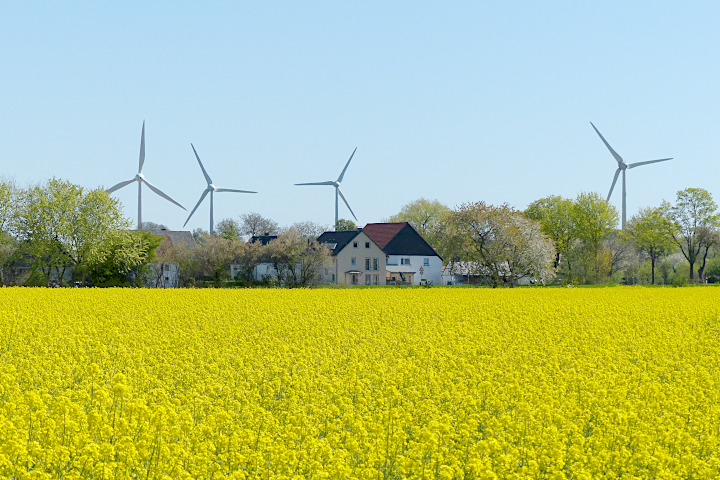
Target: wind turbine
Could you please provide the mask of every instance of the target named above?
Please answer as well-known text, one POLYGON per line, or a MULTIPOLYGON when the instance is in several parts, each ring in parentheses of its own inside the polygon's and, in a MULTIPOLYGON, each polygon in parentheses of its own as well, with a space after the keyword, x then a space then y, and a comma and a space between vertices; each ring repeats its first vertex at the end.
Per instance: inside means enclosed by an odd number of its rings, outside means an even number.
POLYGON ((335 187, 335 228, 337 228, 339 218, 338 215, 338 196, 340 196, 357 222, 357 219, 349 204, 339 188, 345 173, 358 147, 356 147, 336 181, 304 183, 295 184, 296 186, 315 185, 327 185, 335 187))
POLYGON ((611 187, 607 197, 608 202, 610 198, 619 175, 622 171, 622 229, 625 229, 626 219, 626 170, 640 166, 655 163, 671 160, 673 158, 668 158, 632 163, 626 163, 622 158, 608 143, 591 121, 590 124, 618 163, 618 167, 615 173, 611 187))
POLYGON ((144 175, 142 173, 145 157, 145 122, 143 122, 139 159, 139 165, 138 172, 134 178, 127 181, 121 182, 106 190, 109 194, 124 187, 134 182, 138 182, 138 231, 142 228, 142 184, 145 183, 153 192, 185 210, 187 209, 146 180, 144 175))
POLYGON ((211 178, 206 171, 194 147, 191 142, 191 145, 204 176, 207 182, 207 187, 201 195, 199 200, 189 215, 183 227, 186 225, 194 213, 206 197, 209 192, 210 194, 210 234, 212 234, 214 230, 213 211, 213 196, 215 192, 224 192, 247 193, 256 193, 258 192, 224 188, 219 188, 214 185, 211 178))

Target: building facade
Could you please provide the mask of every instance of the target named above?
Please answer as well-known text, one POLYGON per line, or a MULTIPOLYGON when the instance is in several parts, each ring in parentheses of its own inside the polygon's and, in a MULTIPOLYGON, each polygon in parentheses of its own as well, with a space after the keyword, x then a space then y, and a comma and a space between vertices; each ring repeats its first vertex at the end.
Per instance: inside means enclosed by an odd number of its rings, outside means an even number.
POLYGON ((327 246, 331 252, 330 259, 324 269, 323 276, 324 283, 340 285, 384 285, 386 277, 386 255, 378 245, 366 234, 361 230, 354 230, 350 231, 337 231, 325 232, 318 238, 318 242, 327 246))

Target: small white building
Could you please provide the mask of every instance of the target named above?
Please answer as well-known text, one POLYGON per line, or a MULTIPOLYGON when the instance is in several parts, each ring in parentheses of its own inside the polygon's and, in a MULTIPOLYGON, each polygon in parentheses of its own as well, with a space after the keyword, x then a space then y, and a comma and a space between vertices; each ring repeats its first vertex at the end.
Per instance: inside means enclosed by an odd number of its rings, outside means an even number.
POLYGON ((367 224, 362 230, 380 247, 387 257, 386 272, 386 284, 396 284, 420 285, 426 283, 438 285, 442 284, 443 260, 427 241, 407 222, 394 222, 392 223, 375 223, 367 224))

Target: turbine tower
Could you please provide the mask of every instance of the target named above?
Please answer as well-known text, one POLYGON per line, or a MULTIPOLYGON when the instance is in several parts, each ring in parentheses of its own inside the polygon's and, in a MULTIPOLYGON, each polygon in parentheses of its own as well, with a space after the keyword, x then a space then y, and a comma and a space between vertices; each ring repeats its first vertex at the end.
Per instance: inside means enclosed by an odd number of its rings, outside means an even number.
POLYGON ((343 179, 345 173, 358 147, 356 147, 336 181, 304 183, 295 184, 296 186, 315 185, 324 185, 333 186, 335 189, 335 228, 337 228, 339 218, 338 215, 338 196, 341 198, 357 222, 357 218, 355 215, 346 199, 340 189, 340 185, 343 179))
POLYGON ((215 192, 224 192, 247 193, 256 193, 258 192, 224 188, 219 188, 214 185, 211 178, 206 171, 194 147, 191 142, 191 146, 199 164, 207 183, 207 187, 201 195, 199 200, 189 215, 183 227, 186 225, 194 213, 206 197, 209 192, 210 196, 210 234, 212 234, 214 230, 213 209, 213 196, 215 192))
POLYGON ((591 121, 590 123, 602 141, 618 163, 618 166, 613 179, 607 198, 608 203, 619 175, 622 171, 622 229, 624 229, 626 224, 626 170, 640 166, 665 161, 672 160, 672 158, 668 158, 632 163, 626 163, 622 158, 608 143, 591 121))
POLYGON ((142 224, 142 184, 145 183, 149 189, 158 195, 185 210, 187 209, 169 196, 147 181, 142 173, 145 157, 145 123, 143 120, 139 159, 139 165, 138 172, 135 177, 129 180, 121 182, 106 190, 109 194, 124 187, 134 182, 138 182, 138 231, 141 230, 142 224))

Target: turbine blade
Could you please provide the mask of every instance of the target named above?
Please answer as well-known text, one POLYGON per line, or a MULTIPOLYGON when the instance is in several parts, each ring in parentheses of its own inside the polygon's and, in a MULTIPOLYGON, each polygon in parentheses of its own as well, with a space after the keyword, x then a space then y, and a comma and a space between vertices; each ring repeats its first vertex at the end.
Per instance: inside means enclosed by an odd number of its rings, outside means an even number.
POLYGON ((191 142, 191 146, 194 152, 201 169, 206 180, 208 185, 212 184, 213 183, 210 177, 204 168, 204 167, 192 143, 191 142))
POLYGON ((124 187, 136 181, 134 177, 133 179, 127 181, 121 182, 106 190, 107 193, 111 193, 124 187))
POLYGON ((178 206, 184 210, 187 210, 183 206, 153 185, 148 181, 145 179, 141 180, 155 193, 178 206))
POLYGON ((593 128, 599 136, 605 145, 611 153, 618 163, 622 163, 623 161, 622 157, 618 154, 614 150, 608 143, 591 121, 590 123, 593 128))
POLYGON ((145 158, 145 121, 143 121, 140 150, 139 157, 139 164, 138 173, 141 173, 144 164, 145 158))
POLYGON ((342 180, 347 169, 357 149, 357 146, 352 153, 350 157, 340 175, 337 180, 338 183, 342 182, 342 180))
POLYGON ((305 183, 301 183, 295 184, 296 186, 313 185, 330 185, 334 186, 335 184, 335 182, 331 181, 327 181, 323 182, 319 182, 305 183))
POLYGON ((200 205, 204 199, 210 191, 209 187, 208 189, 207 189, 203 192, 198 201, 193 209, 190 213, 187 219, 183 225, 184 228, 194 213, 200 205))
POLYGON ((216 187, 215 192, 226 192, 245 193, 258 193, 254 191, 249 191, 234 189, 221 188, 217 188, 216 187))
POLYGON ((638 162, 627 165, 629 169, 639 166, 666 161, 674 159, 672 158, 663 158, 665 159, 660 159, 648 161, 638 162))
POLYGON ((337 190, 340 196, 355 219, 357 222, 357 218, 355 215, 346 199, 338 187, 338 190, 337 190))
POLYGON ((621 170, 622 169, 618 168, 615 173, 613 181, 608 195, 606 201, 610 202, 609 201, 609 200, 613 191, 613 190, 618 178, 621 171, 621 170))

